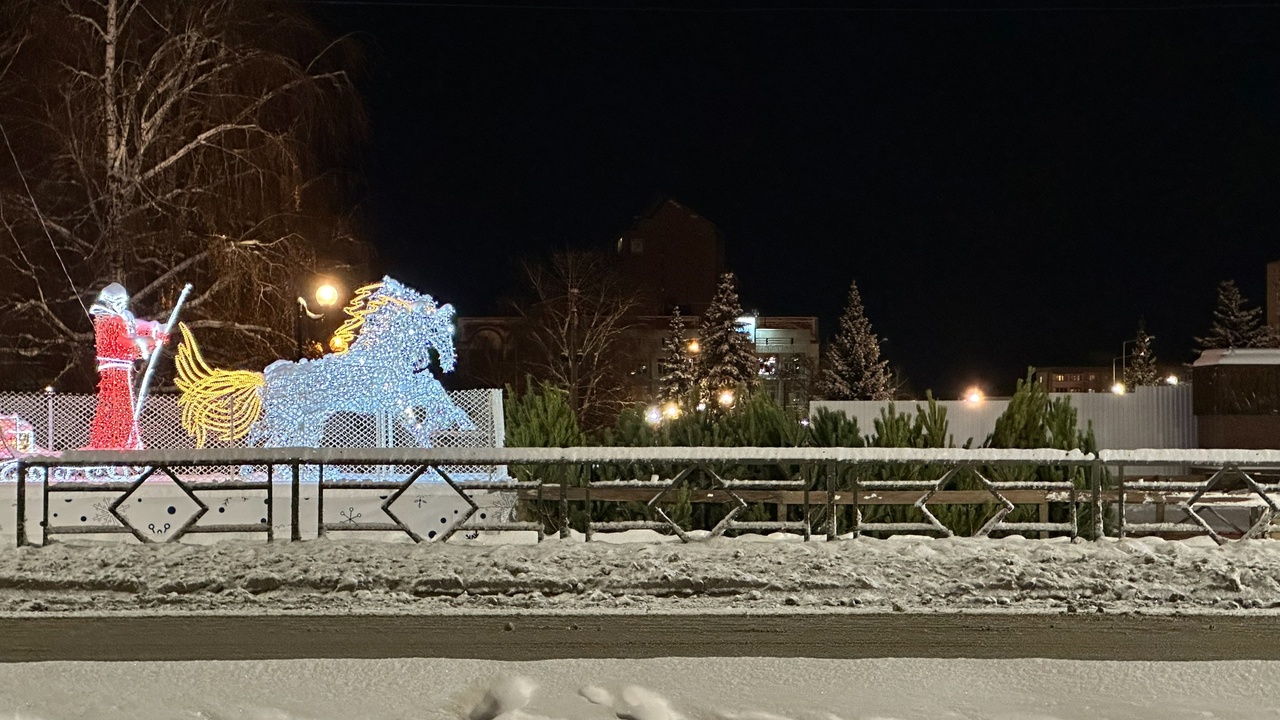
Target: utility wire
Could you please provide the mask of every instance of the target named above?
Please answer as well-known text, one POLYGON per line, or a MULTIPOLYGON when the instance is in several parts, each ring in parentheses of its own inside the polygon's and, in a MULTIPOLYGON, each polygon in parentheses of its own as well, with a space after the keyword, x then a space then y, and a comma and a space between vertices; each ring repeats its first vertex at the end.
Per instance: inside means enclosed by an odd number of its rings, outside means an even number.
POLYGON ((1146 11, 1157 12, 1250 9, 1279 9, 1280 2, 1203 3, 1159 5, 1095 6, 1074 5, 997 7, 993 6, 947 7, 894 6, 884 7, 800 6, 721 7, 691 7, 656 5, 574 5, 552 4, 547 5, 483 2, 418 2, 414 0, 302 0, 305 4, 359 7, 409 7, 455 9, 489 9, 545 11, 587 11, 596 10, 611 11, 664 12, 690 14, 721 14, 788 11, 822 11, 838 13, 899 13, 948 14, 1068 12, 1125 12, 1146 11))
POLYGON ((0 123, 0 133, 3 137, 11 157, 33 206, 40 220, 40 224, 67 279, 77 301, 81 306, 86 316, 90 316, 90 312, 85 305, 76 285, 69 272, 56 243, 49 232, 46 219, 39 207, 36 199, 30 188, 25 175, 20 166, 14 150, 2 123, 0 123))

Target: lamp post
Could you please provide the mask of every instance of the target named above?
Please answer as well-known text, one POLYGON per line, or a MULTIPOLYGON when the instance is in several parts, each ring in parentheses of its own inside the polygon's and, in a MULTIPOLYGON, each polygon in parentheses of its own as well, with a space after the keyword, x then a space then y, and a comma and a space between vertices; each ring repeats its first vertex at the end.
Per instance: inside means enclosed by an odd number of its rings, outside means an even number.
POLYGON ((314 295, 316 304, 322 309, 319 313, 312 310, 306 298, 300 294, 296 299, 297 309, 295 320, 295 331, 296 359, 300 360, 304 357, 303 336, 302 328, 304 319, 320 320, 325 317, 324 311, 336 305, 339 298, 340 292, 332 282, 323 281, 316 287, 314 295))
POLYGON ((1132 356, 1125 351, 1128 345, 1136 343, 1136 339, 1122 342, 1122 355, 1112 358, 1112 374, 1113 386, 1118 382, 1116 374, 1116 362, 1120 360, 1121 376, 1122 380, 1125 367, 1125 360, 1132 356))

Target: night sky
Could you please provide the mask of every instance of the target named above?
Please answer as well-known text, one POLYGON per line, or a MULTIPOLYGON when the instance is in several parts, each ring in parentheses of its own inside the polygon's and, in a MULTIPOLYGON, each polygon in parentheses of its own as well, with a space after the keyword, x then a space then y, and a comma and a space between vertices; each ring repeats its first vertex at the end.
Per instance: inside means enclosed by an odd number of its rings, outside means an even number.
POLYGON ((783 9, 707 12, 622 8, 600 9, 309 2, 308 6, 335 33, 355 33, 369 59, 361 84, 372 117, 362 212, 382 270, 457 306, 462 316, 500 312, 497 300, 515 280, 514 259, 560 247, 598 247, 611 241, 660 193, 670 195, 716 224, 726 236, 727 266, 739 275, 744 306, 768 315, 818 315, 824 337, 834 329, 851 280, 856 280, 885 354, 916 386, 950 398, 975 381, 993 394, 1007 394, 1029 365, 1110 364, 1143 316, 1161 361, 1194 360, 1192 336, 1206 333, 1219 280, 1234 278, 1252 304, 1262 305, 1266 262, 1280 258, 1280 7, 936 11, 783 9))

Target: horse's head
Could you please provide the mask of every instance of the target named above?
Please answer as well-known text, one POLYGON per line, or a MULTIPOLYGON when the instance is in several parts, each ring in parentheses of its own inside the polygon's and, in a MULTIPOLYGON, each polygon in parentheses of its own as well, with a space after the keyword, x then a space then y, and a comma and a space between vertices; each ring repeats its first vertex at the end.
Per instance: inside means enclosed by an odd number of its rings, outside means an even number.
POLYGON ((353 351, 378 353, 393 357, 397 363, 409 363, 416 373, 426 371, 432 361, 431 350, 435 351, 441 371, 450 372, 456 367, 456 355, 453 339, 455 310, 451 304, 439 305, 431 296, 419 293, 387 276, 365 299, 364 323, 356 343, 352 347, 353 351))
MULTIPOLYGON (((428 349, 435 349, 439 366, 443 372, 452 372, 456 366, 456 352, 453 340, 455 329, 454 323, 455 309, 451 304, 437 306, 428 296, 425 300, 413 303, 412 313, 420 338, 425 344, 422 348, 425 354, 428 349)), ((425 367, 429 360, 429 352, 427 357, 421 358, 421 364, 417 367, 425 367)))

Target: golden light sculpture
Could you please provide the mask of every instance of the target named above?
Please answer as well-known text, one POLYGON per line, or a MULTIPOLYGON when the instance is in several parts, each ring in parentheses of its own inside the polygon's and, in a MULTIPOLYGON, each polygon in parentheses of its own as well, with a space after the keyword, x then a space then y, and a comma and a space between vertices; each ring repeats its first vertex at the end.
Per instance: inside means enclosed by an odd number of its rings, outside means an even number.
POLYGON ((333 351, 340 354, 347 351, 364 323, 367 316, 387 302, 387 300, 379 300, 369 301, 369 296, 381 287, 383 283, 377 283, 359 287, 354 293, 350 302, 344 307, 343 312, 350 317, 335 331, 329 345, 333 351))
POLYGON ((259 389, 265 385, 265 376, 259 372, 216 369, 207 365, 186 323, 178 323, 183 338, 177 349, 175 360, 177 372, 175 383, 182 392, 177 402, 181 411, 181 422, 185 430, 194 437, 197 447, 205 447, 209 437, 226 442, 234 442, 246 436, 253 423, 261 416, 262 407, 259 389))

